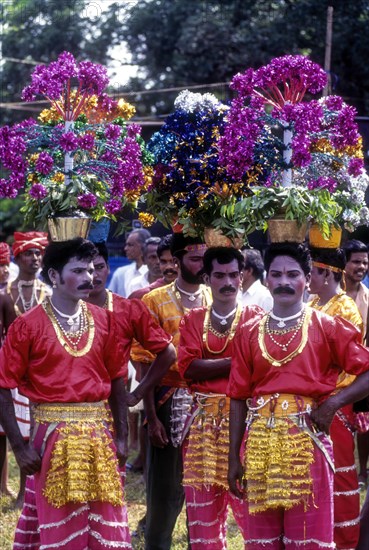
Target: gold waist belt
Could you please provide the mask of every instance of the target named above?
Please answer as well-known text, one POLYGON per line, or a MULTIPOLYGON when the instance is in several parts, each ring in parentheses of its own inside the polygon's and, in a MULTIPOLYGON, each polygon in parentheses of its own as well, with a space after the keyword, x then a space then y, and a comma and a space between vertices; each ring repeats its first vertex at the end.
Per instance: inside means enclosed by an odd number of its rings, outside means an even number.
POLYGON ((86 403, 60 403, 44 404, 44 403, 33 405, 32 410, 35 422, 40 423, 79 422, 85 422, 108 421, 108 415, 105 403, 101 401, 102 402, 86 403))
POLYGON ((200 409, 204 414, 209 415, 216 416, 220 415, 224 417, 229 415, 230 405, 230 399, 223 394, 205 394, 196 392, 194 395, 196 403, 198 404, 200 409))
POLYGON ((248 426, 256 418, 264 417, 268 418, 267 427, 274 427, 276 418, 287 418, 291 416, 297 417, 299 426, 303 428, 306 424, 305 419, 305 415, 310 413, 315 402, 311 397, 288 394, 280 393, 263 395, 257 398, 247 399, 248 413, 246 422, 248 426))

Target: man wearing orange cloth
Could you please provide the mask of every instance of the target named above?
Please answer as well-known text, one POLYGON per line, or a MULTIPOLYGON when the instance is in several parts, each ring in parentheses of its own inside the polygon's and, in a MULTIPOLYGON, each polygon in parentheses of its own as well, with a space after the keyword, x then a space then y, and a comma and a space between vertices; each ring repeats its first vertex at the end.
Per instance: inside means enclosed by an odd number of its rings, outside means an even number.
MULTIPOLYGON (((338 411, 333 420, 330 429, 330 434, 333 444, 333 452, 335 468, 334 483, 334 539, 338 550, 350 550, 355 549, 359 539, 360 501, 357 472, 355 463, 354 420, 353 404, 350 404, 338 411)), ((333 317, 339 316, 354 324, 363 334, 363 322, 357 306, 353 299, 341 288, 342 275, 345 268, 345 255, 342 249, 311 249, 313 259, 310 286, 310 292, 316 295, 308 305, 333 317)), ((339 377, 335 392, 350 384, 356 378, 342 371, 339 377)))
POLYGON ((233 248, 215 247, 207 250, 204 256, 204 280, 211 288, 213 301, 211 306, 195 309, 185 315, 181 322, 180 329, 181 336, 178 352, 178 363, 180 372, 190 386, 194 401, 188 419, 185 431, 186 435, 183 446, 183 479, 191 550, 201 550, 204 546, 213 550, 224 550, 227 546, 226 536, 228 504, 232 509, 234 517, 245 540, 246 502, 230 493, 227 480, 227 461, 229 446, 229 400, 226 396, 226 392, 231 364, 231 359, 234 335, 239 324, 243 324, 252 315, 262 315, 262 309, 247 307, 243 313, 241 305, 236 303, 242 278, 243 260, 242 253, 233 248))
POLYGON ((280 243, 269 246, 265 256, 268 286, 274 299, 273 309, 261 319, 251 320, 241 326, 235 338, 228 392, 231 399, 230 425, 229 484, 233 493, 240 497, 247 495, 247 538, 245 542, 248 550, 319 549, 335 548, 333 533, 333 476, 332 445, 326 434, 335 413, 344 406, 369 394, 369 350, 361 345, 361 332, 350 323, 339 317, 332 318, 303 304, 303 297, 306 285, 310 280, 311 263, 308 249, 302 244, 280 243), (358 377, 351 385, 332 395, 342 370, 358 377), (246 447, 242 466, 240 452, 245 430, 246 419, 246 447), (324 432, 316 432, 313 419, 324 432), (318 402, 324 402, 316 409, 318 402))
MULTIPOLYGON (((19 269, 19 271, 16 279, 8 282, 5 292, 12 301, 15 315, 18 316, 28 311, 42 302, 45 296, 52 294, 47 286, 37 276, 40 270, 43 253, 48 243, 47 234, 43 232, 33 231, 28 232, 15 232, 13 245, 12 245, 14 260, 19 269)), ((28 440, 30 431, 29 403, 27 398, 19 393, 16 387, 12 392, 17 419, 22 435, 28 440)), ((22 507, 26 480, 21 471, 20 476, 20 487, 16 502, 18 508, 22 507)))
MULTIPOLYGON (((145 409, 147 416, 149 434, 147 484, 147 515, 145 532, 146 550, 169 550, 171 546, 172 533, 178 516, 183 506, 184 498, 182 483, 182 457, 180 444, 183 425, 183 419, 191 401, 185 382, 181 379, 176 360, 172 365, 154 392, 150 392, 145 400, 145 409)), ((154 290, 143 296, 142 301, 146 304, 154 318, 166 332, 173 336, 173 344, 177 349, 180 334, 179 327, 182 316, 191 309, 210 304, 210 294, 205 285, 201 285, 203 271, 203 258, 206 248, 200 239, 188 238, 180 233, 174 233, 171 244, 171 251, 178 268, 178 277, 174 283, 154 290)), ((144 354, 133 350, 131 359, 145 362, 144 354)), ((149 361, 150 357, 146 354, 149 361)))
MULTIPOLYGON (((10 327, 5 344, 0 352, 0 417, 20 467, 27 474, 35 474, 35 489, 41 548, 63 547, 67 550, 98 550, 108 547, 131 548, 126 509, 123 503, 123 489, 118 464, 123 466, 127 453, 127 418, 125 384, 128 343, 125 339, 117 316, 110 312, 84 302, 92 288, 93 262, 97 250, 92 243, 79 238, 49 245, 44 255, 42 275, 53 288, 53 297, 16 320, 10 327), (35 426, 31 446, 24 442, 16 421, 9 388, 16 387, 32 401, 35 426), (105 401, 108 397, 114 422, 114 438, 113 442, 105 401)), ((153 334, 153 352, 159 352, 168 345, 169 340, 153 334)))

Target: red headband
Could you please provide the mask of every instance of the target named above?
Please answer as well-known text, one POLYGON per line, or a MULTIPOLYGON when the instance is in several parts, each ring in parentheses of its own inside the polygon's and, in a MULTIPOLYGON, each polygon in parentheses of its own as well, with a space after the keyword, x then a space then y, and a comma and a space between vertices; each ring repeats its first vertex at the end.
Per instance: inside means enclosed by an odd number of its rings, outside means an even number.
POLYGON ((35 248, 43 251, 48 244, 47 233, 34 231, 26 232, 27 233, 15 232, 14 234, 13 253, 15 257, 21 253, 32 248, 35 248))
POLYGON ((10 248, 7 243, 3 242, 0 242, 0 265, 8 265, 10 262, 10 248))

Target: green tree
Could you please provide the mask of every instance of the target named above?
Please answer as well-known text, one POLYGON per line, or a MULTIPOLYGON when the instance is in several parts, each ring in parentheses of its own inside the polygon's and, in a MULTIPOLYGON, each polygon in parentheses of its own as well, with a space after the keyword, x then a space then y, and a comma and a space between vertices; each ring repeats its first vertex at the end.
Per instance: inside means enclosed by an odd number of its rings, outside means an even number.
MULTIPOLYGON (((29 83, 30 74, 36 63, 49 63, 65 50, 71 51, 78 60, 83 58, 106 65, 109 61, 109 49, 112 43, 113 30, 116 23, 114 11, 103 10, 104 2, 91 2, 84 0, 6 0, 1 3, 0 22, 2 31, 1 42, 3 62, 0 67, 1 92, 0 103, 20 102, 22 89, 29 83)), ((39 113, 40 108, 31 105, 27 111, 1 108, 1 123, 13 122, 39 113)))
MULTIPOLYGON (((129 15, 120 29, 122 39, 126 39, 134 61, 140 68, 139 76, 130 85, 151 88, 184 87, 194 85, 205 85, 229 81, 234 74, 249 67, 258 67, 278 55, 306 53, 315 61, 324 66, 327 8, 328 4, 334 7, 332 62, 331 68, 334 92, 347 97, 349 102, 356 105, 363 115, 369 106, 369 68, 367 62, 369 51, 369 42, 366 38, 369 14, 369 1, 325 0, 141 0, 130 8, 129 15)), ((151 95, 152 112, 166 113, 171 107, 175 94, 151 95)), ((227 87, 219 87, 217 93, 221 96, 227 94, 227 87)))

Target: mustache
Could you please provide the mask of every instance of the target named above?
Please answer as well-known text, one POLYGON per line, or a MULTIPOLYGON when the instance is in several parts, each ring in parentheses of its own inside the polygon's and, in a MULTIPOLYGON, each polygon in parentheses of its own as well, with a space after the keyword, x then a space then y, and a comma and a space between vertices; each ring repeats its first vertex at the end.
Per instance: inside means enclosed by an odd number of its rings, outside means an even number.
POLYGON ((229 286, 225 286, 220 289, 219 292, 221 293, 232 292, 236 292, 237 290, 236 288, 230 285, 229 286))
POLYGON ((93 288, 93 284, 91 283, 85 283, 77 287, 77 290, 92 290, 93 288))
POLYGON ((178 273, 178 271, 176 270, 168 269, 163 271, 163 275, 177 275, 178 273))
POLYGON ((295 292, 291 287, 285 286, 283 287, 278 287, 273 291, 273 295, 285 294, 294 295, 295 293, 295 292))

